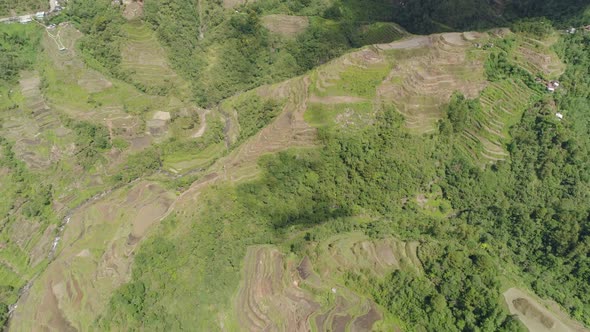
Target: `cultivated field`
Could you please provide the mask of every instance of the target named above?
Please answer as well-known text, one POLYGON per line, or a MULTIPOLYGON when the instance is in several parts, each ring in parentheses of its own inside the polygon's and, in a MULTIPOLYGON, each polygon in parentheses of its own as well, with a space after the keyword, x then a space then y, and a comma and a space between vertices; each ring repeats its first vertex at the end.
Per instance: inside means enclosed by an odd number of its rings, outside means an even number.
POLYGON ((315 247, 310 249, 313 255, 300 258, 283 254, 275 248, 268 246, 256 246, 248 248, 243 264, 244 267, 241 284, 234 302, 234 308, 239 326, 245 331, 277 330, 292 331, 371 331, 376 322, 382 319, 381 309, 370 300, 347 288, 341 278, 345 270, 382 276, 396 269, 405 268, 421 269, 421 265, 416 255, 416 245, 412 243, 405 243, 396 239, 371 240, 360 233, 350 233, 336 236, 321 242, 315 247))
POLYGON ((263 26, 273 33, 277 34, 284 37, 291 38, 296 37, 300 33, 304 31, 309 25, 309 20, 307 17, 299 16, 284 15, 280 14, 273 15, 269 15, 262 17, 261 21, 263 26))
MULTIPOLYGON (((158 183, 141 181, 101 196, 73 211, 54 261, 36 278, 32 287, 21 300, 10 326, 16 330, 86 330, 102 312, 115 288, 129 280, 134 251, 155 224, 169 216, 187 233, 196 228, 194 256, 206 262, 212 248, 244 260, 215 261, 219 266, 207 266, 197 261, 198 274, 179 268, 174 277, 184 282, 199 282, 198 290, 205 290, 212 285, 237 285, 239 267, 243 268, 239 288, 204 291, 203 299, 195 299, 199 313, 214 312, 220 327, 240 327, 244 330, 302 330, 369 331, 383 323, 383 309, 344 285, 344 274, 347 270, 380 278, 397 269, 411 269, 422 274, 417 242, 404 242, 391 236, 376 241, 360 233, 341 234, 315 244, 301 257, 283 253, 277 247, 253 245, 248 242, 255 225, 241 225, 240 215, 220 218, 213 225, 201 225, 200 215, 216 196, 211 193, 258 177, 260 156, 293 148, 316 148, 318 127, 361 128, 374 124, 374 114, 384 105, 393 105, 404 117, 409 132, 420 135, 434 132, 451 95, 457 91, 472 99, 478 97, 484 111, 477 124, 461 133, 465 153, 488 163, 507 158, 508 127, 518 121, 534 92, 521 81, 509 80, 487 83, 483 64, 489 52, 473 45, 488 42, 493 36, 483 33, 448 33, 365 47, 326 64, 301 77, 250 91, 226 100, 216 109, 199 111, 199 125, 186 136, 202 139, 211 128, 222 128, 225 140, 190 153, 175 153, 163 157, 163 169, 179 176, 192 172, 201 177, 177 197, 158 183), (281 103, 282 109, 272 121, 253 136, 240 141, 240 113, 236 100, 256 97, 281 103)), ((184 110, 196 110, 186 99, 186 83, 171 69, 164 52, 149 28, 133 21, 124 27, 128 38, 123 47, 123 68, 132 72, 134 82, 150 88, 172 85, 175 91, 170 97, 141 92, 136 86, 106 76, 88 67, 76 52, 75 43, 82 35, 71 26, 64 23, 42 39, 45 50, 40 59, 40 70, 23 73, 19 86, 25 106, 3 119, 2 133, 17 141, 16 152, 31 169, 44 169, 59 161, 73 157, 73 134, 61 124, 59 114, 107 126, 111 139, 122 138, 130 144, 129 151, 137 152, 176 133, 167 130, 168 122, 184 110), (167 122, 161 135, 146 135, 145 122, 152 120, 167 122)), ((56 225, 41 230, 39 224, 32 223, 12 233, 17 242, 0 251, 0 277, 7 284, 19 286, 17 280, 31 278, 30 266, 42 263, 52 242, 56 225)), ((97 176, 59 181, 56 209, 62 211, 102 188, 112 169, 101 169, 97 176)), ((544 46, 527 40, 517 48, 516 59, 528 63, 527 69, 553 78, 564 68, 544 46)), ((505 294, 511 311, 521 316, 527 327, 558 326, 560 320, 538 308, 530 299, 510 291, 505 294)), ((291 38, 307 27, 307 20, 299 17, 272 15, 262 19, 268 30, 291 38)), ((417 195, 416 203, 437 212, 441 199, 417 195)), ((60 165, 69 178, 82 172, 71 161, 60 165)), ((127 151, 109 154, 110 164, 116 166, 127 151)), ((171 306, 179 306, 175 299, 162 299, 171 306)), ((389 25, 380 32, 398 28, 389 25)), ((239 2, 226 1, 229 7, 239 2)), ((231 204, 231 196, 223 202, 231 204)))
POLYGON ((148 27, 140 22, 130 22, 123 27, 126 37, 125 42, 122 48, 123 68, 131 73, 132 79, 148 87, 173 87, 169 94, 185 93, 187 85, 170 67, 168 61, 166 52, 160 45, 153 31, 148 27))

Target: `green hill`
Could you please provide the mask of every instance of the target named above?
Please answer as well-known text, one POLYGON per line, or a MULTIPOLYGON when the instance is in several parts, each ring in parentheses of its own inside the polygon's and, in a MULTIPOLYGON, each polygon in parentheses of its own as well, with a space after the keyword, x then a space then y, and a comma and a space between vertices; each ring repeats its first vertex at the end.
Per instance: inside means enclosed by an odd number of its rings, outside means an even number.
POLYGON ((290 1, 216 2, 176 0, 115 5, 108 1, 71 0, 66 11, 44 23, 56 25, 0 25, 0 256, 0 320, 10 331, 119 330, 444 331, 587 330, 590 325, 590 207, 590 121, 590 32, 566 33, 551 26, 571 22, 590 24, 588 13, 564 10, 550 2, 536 9, 541 14, 553 7, 552 21, 519 18, 535 8, 532 3, 498 2, 471 10, 475 2, 452 1, 446 7, 429 2, 407 1, 407 13, 395 24, 401 3, 370 1, 290 1), (512 27, 412 36, 417 5, 429 7, 426 31, 474 27, 518 21, 512 27))

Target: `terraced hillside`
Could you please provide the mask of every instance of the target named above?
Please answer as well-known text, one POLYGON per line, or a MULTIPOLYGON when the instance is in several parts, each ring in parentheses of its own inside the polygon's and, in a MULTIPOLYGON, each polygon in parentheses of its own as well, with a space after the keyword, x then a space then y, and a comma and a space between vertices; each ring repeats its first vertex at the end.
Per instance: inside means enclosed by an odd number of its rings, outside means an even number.
MULTIPOLYGON (((343 272, 352 270, 382 276, 396 269, 405 268, 413 268, 420 269, 420 263, 417 258, 415 245, 390 238, 379 241, 373 241, 361 234, 353 233, 334 237, 319 244, 313 258, 306 256, 302 258, 284 255, 274 247, 249 247, 244 260, 243 276, 234 304, 235 316, 243 329, 251 331, 258 330, 275 330, 306 331, 310 329, 320 331, 370 331, 382 318, 381 309, 371 300, 349 289, 341 280, 343 272)), ((388 329, 384 325, 380 329, 388 329)))
MULTIPOLYGON (((509 159, 510 132, 534 102, 549 93, 522 77, 491 78, 485 67, 501 42, 510 39, 514 44, 507 58, 539 81, 556 79, 565 68, 550 47, 556 40, 537 41, 502 30, 413 36, 403 40, 364 47, 311 70, 302 76, 238 93, 207 109, 196 106, 189 96, 190 85, 173 70, 166 51, 146 24, 134 20, 123 25, 122 68, 131 75, 123 81, 107 75, 90 58, 82 59, 76 45, 82 34, 67 22, 42 31, 44 48, 31 70, 22 71, 14 101, 18 107, 2 114, 0 134, 13 142, 12 150, 25 166, 0 165, 0 175, 13 175, 25 169, 41 177, 52 195, 45 208, 56 213, 45 224, 32 217, 20 217, 3 228, 0 249, 0 285, 21 289, 17 307, 11 307, 10 330, 139 330, 160 329, 326 331, 398 330, 427 323, 412 321, 414 314, 453 321, 467 329, 484 324, 512 324, 507 311, 530 319, 528 305, 507 292, 508 309, 498 307, 500 282, 519 287, 519 270, 494 255, 508 255, 508 244, 494 246, 492 233, 477 230, 477 221, 456 225, 467 210, 449 194, 454 189, 444 174, 463 171, 436 153, 442 121, 449 117, 448 105, 459 94, 479 105, 452 139, 474 166, 464 172, 477 175, 487 164, 509 159), (480 310, 477 293, 482 288, 491 299, 491 313, 480 310), (457 281, 447 267, 476 271, 457 281), (79 148, 84 140, 107 142, 93 151, 79 148), (428 308, 420 312, 408 312, 413 305, 428 308), (395 288, 395 280, 402 280, 405 288, 395 288), (504 277, 490 274, 500 269, 504 277), (85 128, 94 134, 88 140, 85 128), (460 303, 457 292, 467 300, 460 303)), ((268 30, 292 39, 305 32, 307 19, 273 14, 262 20, 268 30)), ((396 24, 378 24, 362 27, 362 43, 381 42, 407 35, 396 24)), ((0 178, 4 194, 17 197, 20 189, 3 188, 13 183, 0 178)), ((8 217, 20 213, 18 204, 1 207, 8 217)), ((223 1, 232 9, 242 1, 223 1)), ((10 157, 8 146, 2 146, 0 152, 10 157)), ((219 49, 208 50, 211 59, 219 49)))
MULTIPOLYGON (((22 72, 13 92, 1 95, 2 105, 17 105, 12 109, 0 113, 0 135, 11 143, 2 152, 23 162, 22 170, 18 163, 2 169, 3 174, 10 175, 3 183, 7 219, 3 217, 0 244, 2 287, 9 287, 15 294, 8 293, 13 304, 21 288, 18 306, 11 307, 13 328, 17 330, 46 328, 57 330, 86 327, 93 322, 94 312, 108 301, 110 290, 127 280, 133 251, 151 227, 167 211, 174 195, 154 184, 140 183, 126 187, 112 181, 126 167, 127 160, 148 149, 153 142, 163 138, 147 132, 146 125, 159 111, 175 116, 161 134, 166 137, 168 130, 180 139, 196 134, 202 138, 210 134, 207 126, 199 126, 198 108, 189 102, 180 101, 181 94, 161 96, 146 93, 129 84, 108 76, 88 66, 80 56, 76 44, 83 35, 68 22, 47 29, 39 28, 43 47, 32 70, 22 72), (41 219, 28 211, 31 200, 45 191, 50 192, 49 210, 41 219), (106 134, 107 147, 91 151, 82 144, 88 139, 91 145, 98 136, 87 138, 85 130, 106 134), (35 182, 33 197, 19 197, 26 188, 19 184, 23 177, 35 182), (177 124, 186 119, 198 122, 195 126, 185 128, 177 124), (102 215, 117 204, 126 205, 109 212, 109 216, 102 215), (114 244, 111 248, 102 247, 103 240, 114 244), (66 268, 80 263, 80 270, 66 268), (88 246, 76 251, 77 245, 88 246), (90 165, 81 164, 90 159, 90 165), (108 221, 116 224, 101 224, 108 221)), ((159 65, 177 78, 167 63, 167 59, 161 54, 159 65)), ((205 163, 209 164, 223 154, 223 150, 207 156, 205 163)), ((176 176, 163 174, 164 181, 172 181, 176 176)), ((195 150, 207 148, 208 142, 195 150)), ((209 121, 209 126, 214 127, 216 121, 209 121)), ((129 66, 132 70, 136 64, 132 62, 129 66)))
POLYGON ((68 217, 67 229, 62 236, 61 243, 62 249, 59 255, 35 281, 34 285, 25 294, 19 309, 15 311, 12 321, 12 330, 33 330, 44 329, 64 331, 69 330, 83 330, 92 325, 98 312, 103 310, 110 297, 110 293, 117 287, 128 280, 130 276, 130 267, 135 249, 154 223, 166 212, 175 196, 153 183, 140 182, 132 187, 110 193, 103 199, 87 204, 68 217))
MULTIPOLYGON (((320 126, 325 125, 325 117, 344 122, 342 117, 349 117, 355 113, 367 115, 371 113, 363 103, 378 105, 393 105, 404 117, 407 128, 418 134, 434 133, 438 128, 437 121, 443 117, 444 106, 457 91, 468 98, 479 98, 483 113, 471 115, 474 119, 471 127, 463 131, 465 154, 483 162, 492 162, 505 159, 507 155, 506 145, 509 141, 508 128, 517 122, 524 111, 544 88, 541 83, 537 89, 532 89, 519 79, 510 79, 489 83, 484 72, 484 62, 494 49, 493 42, 507 38, 518 44, 512 56, 516 64, 524 62, 533 66, 528 69, 532 76, 554 79, 562 72, 563 67, 548 44, 537 43, 533 45, 526 39, 501 31, 486 33, 455 33, 409 38, 402 41, 372 46, 343 57, 315 70, 311 76, 312 80, 310 101, 311 109, 307 115, 307 120, 320 126), (326 107, 331 104, 341 104, 340 107, 326 107), (344 109, 350 110, 341 114, 344 109)), ((357 124, 364 121, 357 119, 357 124)))
POLYGON ((474 43, 483 43, 489 36, 479 34, 468 33, 464 34, 446 34, 420 38, 387 45, 378 45, 377 48, 394 53, 398 52, 403 60, 391 72, 378 89, 382 100, 391 100, 405 117, 408 128, 415 130, 420 133, 427 133, 435 130, 436 121, 441 118, 441 106, 455 91, 459 91, 463 94, 470 97, 476 97, 487 83, 483 74, 483 67, 484 55, 471 53, 474 43))
POLYGON ((165 89, 170 95, 177 94, 186 96, 187 83, 180 79, 176 73, 170 68, 165 50, 161 47, 152 30, 140 21, 133 21, 124 25, 123 30, 126 36, 124 44, 122 48, 122 68, 128 72, 133 81, 136 81, 147 89, 165 89))

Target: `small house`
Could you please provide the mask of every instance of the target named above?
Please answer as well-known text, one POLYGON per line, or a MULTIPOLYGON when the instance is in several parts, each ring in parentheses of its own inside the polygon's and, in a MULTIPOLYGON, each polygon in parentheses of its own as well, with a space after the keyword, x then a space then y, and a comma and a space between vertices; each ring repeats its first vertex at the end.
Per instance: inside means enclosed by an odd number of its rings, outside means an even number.
POLYGON ((558 119, 561 120, 563 119, 563 114, 559 112, 555 114, 558 119))
POLYGON ((39 19, 43 19, 45 16, 45 12, 37 12, 35 15, 36 18, 39 19))
POLYGON ((549 81, 551 82, 547 83, 547 90, 551 92, 554 92, 560 85, 559 81, 549 81))
POLYGON ((570 34, 575 34, 576 32, 576 28, 570 27, 572 28, 567 29, 566 32, 570 34))

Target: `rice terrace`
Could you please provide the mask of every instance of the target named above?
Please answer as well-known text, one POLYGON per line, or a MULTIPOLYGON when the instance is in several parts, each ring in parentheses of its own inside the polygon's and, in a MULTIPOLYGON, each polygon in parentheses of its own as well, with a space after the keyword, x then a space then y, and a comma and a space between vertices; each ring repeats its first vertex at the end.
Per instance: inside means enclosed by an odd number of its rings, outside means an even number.
POLYGON ((0 4, 0 322, 6 331, 590 331, 590 206, 590 6, 583 1, 450 0, 445 2, 369 0, 113 0, 25 0, 0 4))

